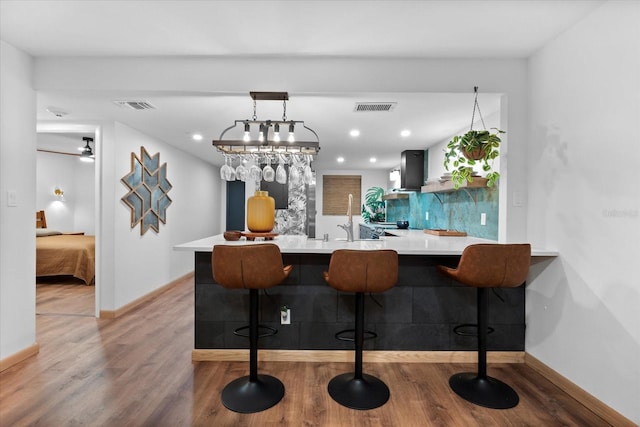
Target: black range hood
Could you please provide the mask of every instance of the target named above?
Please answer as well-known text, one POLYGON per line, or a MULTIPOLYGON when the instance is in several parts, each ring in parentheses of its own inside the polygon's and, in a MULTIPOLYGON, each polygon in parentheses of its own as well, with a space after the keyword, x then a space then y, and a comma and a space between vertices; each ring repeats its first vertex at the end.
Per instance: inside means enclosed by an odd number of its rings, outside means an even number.
POLYGON ((400 171, 401 177, 401 181, 400 188, 394 189, 394 191, 419 191, 424 183, 424 150, 406 150, 401 153, 401 167, 400 171))

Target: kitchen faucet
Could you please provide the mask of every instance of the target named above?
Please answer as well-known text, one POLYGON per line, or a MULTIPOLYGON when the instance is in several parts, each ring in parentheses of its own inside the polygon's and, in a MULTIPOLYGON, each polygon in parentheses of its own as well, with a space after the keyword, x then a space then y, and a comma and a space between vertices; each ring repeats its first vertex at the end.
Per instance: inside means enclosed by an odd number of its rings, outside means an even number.
POLYGON ((337 226, 345 230, 347 234, 347 242, 354 242, 353 233, 352 208, 353 195, 349 193, 348 203, 347 218, 348 222, 345 224, 338 224, 337 226))

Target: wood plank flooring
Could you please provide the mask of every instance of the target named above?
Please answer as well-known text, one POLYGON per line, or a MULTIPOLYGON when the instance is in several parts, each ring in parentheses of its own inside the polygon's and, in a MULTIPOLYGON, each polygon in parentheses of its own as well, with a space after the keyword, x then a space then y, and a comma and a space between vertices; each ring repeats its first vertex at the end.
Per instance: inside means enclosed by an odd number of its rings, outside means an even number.
MULTIPOLYGON (((489 373, 511 384, 520 394, 520 404, 511 410, 492 410, 473 405, 459 398, 448 387, 448 377, 456 372, 476 369, 473 364, 397 363, 367 363, 363 370, 382 379, 390 386, 391 398, 383 407, 368 411, 351 410, 334 402, 327 393, 327 383, 334 376, 352 369, 351 363, 259 362, 259 371, 279 377, 286 386, 285 398, 274 407, 257 414, 240 414, 229 411, 220 403, 220 390, 230 381, 248 373, 248 364, 241 362, 192 362, 193 334, 193 279, 189 278, 129 313, 114 319, 96 319, 91 317, 48 314, 37 316, 37 333, 41 353, 0 373, 0 426, 297 426, 607 426, 604 421, 524 364, 489 365, 489 373)), ((47 299, 46 291, 39 297, 39 304, 47 299)))
POLYGON ((95 285, 86 285, 82 280, 69 276, 56 276, 54 277, 40 277, 36 279, 36 315, 58 315, 63 314, 67 315, 90 316, 95 316, 95 285))

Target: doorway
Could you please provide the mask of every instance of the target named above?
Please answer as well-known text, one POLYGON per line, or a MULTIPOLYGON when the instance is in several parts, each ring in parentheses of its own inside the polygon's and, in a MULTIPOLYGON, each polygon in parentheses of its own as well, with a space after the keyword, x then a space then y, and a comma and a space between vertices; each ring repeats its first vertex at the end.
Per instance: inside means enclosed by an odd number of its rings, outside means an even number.
POLYGON ((93 235, 94 251, 93 267, 96 273, 93 279, 85 277, 81 278, 68 274, 57 275, 55 271, 36 278, 36 314, 47 314, 99 317, 100 309, 99 299, 100 291, 99 269, 100 259, 97 242, 99 231, 99 184, 98 127, 90 125, 55 124, 49 125, 37 124, 36 210, 44 210, 47 218, 47 229, 61 233, 63 238, 85 237, 88 242, 93 235), (88 144, 92 148, 93 161, 81 161, 80 150, 88 144))
POLYGON ((237 230, 241 231, 245 229, 245 182, 239 181, 227 181, 226 186, 227 184, 226 217, 226 224, 225 229, 226 231, 233 230, 237 230))

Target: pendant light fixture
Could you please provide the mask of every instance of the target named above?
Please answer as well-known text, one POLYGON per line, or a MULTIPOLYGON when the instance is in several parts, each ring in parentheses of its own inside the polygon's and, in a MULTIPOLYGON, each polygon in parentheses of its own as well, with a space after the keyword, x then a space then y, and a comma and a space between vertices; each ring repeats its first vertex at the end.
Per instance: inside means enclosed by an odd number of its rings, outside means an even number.
POLYGON ((286 113, 286 104, 289 98, 287 92, 253 92, 249 93, 253 101, 253 119, 235 120, 233 125, 225 129, 217 140, 213 140, 213 146, 225 154, 251 155, 256 154, 282 154, 286 155, 297 154, 317 155, 320 148, 318 136, 314 130, 306 126, 303 121, 288 120, 286 113), (256 111, 257 101, 275 101, 283 101, 283 115, 281 120, 258 120, 256 111), (295 136, 296 125, 300 132, 312 137, 312 141, 305 141, 295 136), (281 138, 280 127, 288 128, 289 133, 286 142, 281 138), (241 124, 242 135, 233 136, 233 130, 241 124), (252 135, 251 130, 258 130, 257 134, 252 135), (302 127, 305 131, 300 130, 302 127))
MULTIPOLYGON (((221 175, 225 180, 238 179, 244 180, 241 175, 228 173, 235 161, 241 165, 251 160, 255 164, 266 165, 265 170, 270 169, 270 163, 286 164, 292 167, 304 169, 304 176, 312 177, 311 164, 313 157, 320 151, 319 138, 315 131, 305 125, 304 121, 288 120, 287 115, 287 103, 289 99, 288 92, 257 92, 251 91, 250 95, 253 101, 253 115, 251 119, 235 120, 233 125, 223 130, 219 138, 212 141, 213 146, 225 156, 225 164, 221 170, 221 175), (283 113, 281 121, 276 119, 259 120, 257 116, 257 101, 283 101, 283 113), (285 139, 280 130, 289 132, 285 139)), ((258 176, 256 171, 252 176, 258 176)), ((294 172, 294 177, 300 175, 294 172)))

